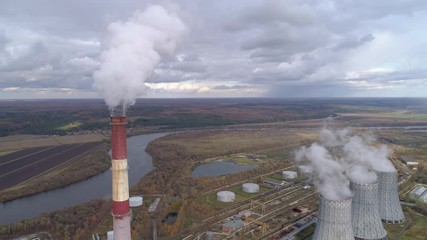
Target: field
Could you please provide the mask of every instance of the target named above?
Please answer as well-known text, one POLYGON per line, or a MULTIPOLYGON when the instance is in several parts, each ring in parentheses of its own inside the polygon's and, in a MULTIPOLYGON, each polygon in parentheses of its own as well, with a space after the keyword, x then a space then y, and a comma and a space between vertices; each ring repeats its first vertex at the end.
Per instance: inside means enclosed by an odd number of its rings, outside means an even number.
POLYGON ((81 135, 55 136, 39 135, 16 135, 5 137, 0 137, 0 153, 8 153, 12 151, 15 151, 30 148, 38 147, 55 146, 63 144, 88 143, 93 142, 97 142, 102 141, 106 139, 104 135, 100 134, 83 134, 81 135))
POLYGON ((101 142, 95 142, 93 143, 88 143, 64 145, 48 148, 35 148, 23 150, 0 157, 0 191, 18 184, 22 182, 60 166, 64 164, 69 164, 78 157, 87 153, 102 144, 101 142))
POLYGON ((244 161, 233 155, 241 153, 252 153, 263 150, 270 149, 276 149, 282 147, 287 147, 298 146, 304 143, 307 143, 316 139, 316 134, 312 134, 310 130, 300 130, 282 129, 278 130, 272 129, 223 130, 219 129, 220 130, 190 132, 171 135, 155 141, 152 144, 159 153, 159 158, 168 158, 168 154, 173 155, 178 151, 179 155, 183 158, 197 161, 204 160, 221 156, 227 159, 233 158, 236 161, 244 161))
POLYGON ((0 202, 8 201, 17 198, 57 188, 86 179, 106 170, 110 167, 110 161, 107 153, 108 147, 105 143, 99 142, 92 142, 90 143, 73 144, 45 147, 31 148, 11 153, 0 157, 0 169, 1 173, 0 180, 0 202))
POLYGON ((427 224, 427 217, 420 214, 409 208, 404 209, 406 220, 404 223, 395 225, 387 224, 384 225, 385 229, 387 230, 389 239, 410 240, 423 240, 427 239, 425 231, 427 224))

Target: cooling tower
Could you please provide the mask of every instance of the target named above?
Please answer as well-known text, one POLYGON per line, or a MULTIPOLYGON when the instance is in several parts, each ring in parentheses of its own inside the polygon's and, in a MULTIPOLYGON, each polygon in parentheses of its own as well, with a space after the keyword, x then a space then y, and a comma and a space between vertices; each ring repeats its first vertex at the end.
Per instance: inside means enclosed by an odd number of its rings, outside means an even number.
POLYGON ((112 116, 111 121, 112 165, 112 196, 113 204, 112 202, 113 228, 114 240, 131 240, 131 231, 130 227, 131 215, 131 211, 129 205, 128 168, 127 159, 126 129, 126 116, 112 116))
POLYGON ((403 222, 405 220, 403 212, 400 203, 398 193, 397 172, 377 172, 378 180, 378 185, 379 211, 380 217, 384 223, 389 223, 394 224, 403 222))
POLYGON ((354 237, 352 229, 351 216, 351 198, 344 200, 329 200, 321 196, 320 195, 319 210, 315 231, 312 240, 354 240, 354 237))
POLYGON ((379 215, 378 196, 378 183, 369 184, 365 184, 350 182, 350 187, 354 195, 352 199, 352 222, 353 232, 356 240, 382 240, 387 239, 387 233, 384 228, 382 224, 381 219, 379 215))

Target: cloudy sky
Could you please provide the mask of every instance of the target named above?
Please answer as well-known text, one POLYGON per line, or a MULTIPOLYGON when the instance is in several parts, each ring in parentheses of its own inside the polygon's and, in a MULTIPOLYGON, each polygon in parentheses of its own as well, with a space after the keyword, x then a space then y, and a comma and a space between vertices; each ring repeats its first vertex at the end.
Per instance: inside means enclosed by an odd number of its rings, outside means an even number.
POLYGON ((0 98, 55 98, 100 97, 93 89, 93 72, 100 67, 100 58, 108 25, 113 22, 124 21, 138 9, 144 10, 150 4, 161 4, 178 15, 187 26, 188 31, 174 55, 164 57, 146 82, 145 97, 383 97, 427 97, 427 0, 399 0, 395 1, 377 0, 232 0, 203 1, 199 0, 154 1, 126 0, 77 0, 69 1, 47 0, 1 0, 0 13, 0 98))

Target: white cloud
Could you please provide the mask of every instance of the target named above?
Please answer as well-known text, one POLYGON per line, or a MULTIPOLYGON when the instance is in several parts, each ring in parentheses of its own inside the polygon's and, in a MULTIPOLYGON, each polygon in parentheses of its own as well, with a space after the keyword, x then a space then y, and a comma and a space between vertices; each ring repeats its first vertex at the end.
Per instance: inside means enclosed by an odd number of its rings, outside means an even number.
MULTIPOLYGON (((148 96, 158 97, 169 96, 203 97, 222 96, 285 96, 295 95, 320 96, 396 96, 427 96, 427 69, 425 62, 427 55, 427 31, 424 26, 427 21, 427 2, 422 0, 400 1, 344 1, 338 0, 322 1, 304 0, 298 1, 266 0, 204 1, 186 0, 174 2, 177 12, 189 27, 190 32, 176 55, 163 60, 148 80, 148 96)), ((53 89, 68 88, 91 93, 92 73, 99 65, 99 55, 108 23, 126 19, 137 9, 144 9, 150 2, 138 2, 127 0, 116 2, 96 0, 88 2, 81 0, 62 2, 47 0, 43 5, 28 1, 4 0, 0 12, 0 88, 17 87, 28 89, 53 89)))
POLYGON ((82 57, 76 57, 69 60, 68 63, 75 66, 80 67, 88 68, 93 69, 99 66, 100 64, 100 62, 86 56, 82 57))

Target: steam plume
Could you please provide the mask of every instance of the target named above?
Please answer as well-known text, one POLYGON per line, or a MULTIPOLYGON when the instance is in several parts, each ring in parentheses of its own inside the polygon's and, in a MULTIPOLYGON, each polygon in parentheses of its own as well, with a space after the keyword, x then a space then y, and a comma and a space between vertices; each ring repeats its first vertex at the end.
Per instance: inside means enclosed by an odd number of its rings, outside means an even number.
POLYGON ((93 75, 94 81, 93 88, 101 93, 110 109, 118 108, 125 111, 128 106, 135 103, 136 98, 144 94, 145 88, 145 82, 150 76, 155 68, 159 63, 162 56, 172 54, 175 50, 186 29, 185 25, 178 16, 159 5, 153 5, 148 7, 145 11, 136 11, 127 21, 119 21, 109 24, 108 29, 107 38, 103 44, 103 50, 100 57, 101 63, 100 68, 93 75))
POLYGON ((344 174, 344 168, 342 164, 333 156, 329 152, 325 147, 317 143, 313 143, 309 148, 303 147, 296 151, 296 162, 302 162, 306 161, 312 166, 311 168, 318 177, 316 185, 320 193, 326 198, 330 200, 341 200, 350 198, 352 195, 349 186, 349 182, 347 178, 344 174))
POLYGON ((378 147, 373 146, 375 138, 369 135, 352 135, 351 129, 333 130, 323 128, 320 132, 320 139, 318 143, 314 143, 309 147, 303 147, 295 152, 295 159, 301 170, 305 172, 310 171, 316 176, 318 180, 316 184, 319 191, 325 198, 332 200, 342 200, 352 196, 349 187, 349 180, 359 183, 373 183, 377 181, 377 177, 374 171, 392 172, 396 171, 392 163, 388 160, 388 156, 393 152, 385 144, 378 147))

